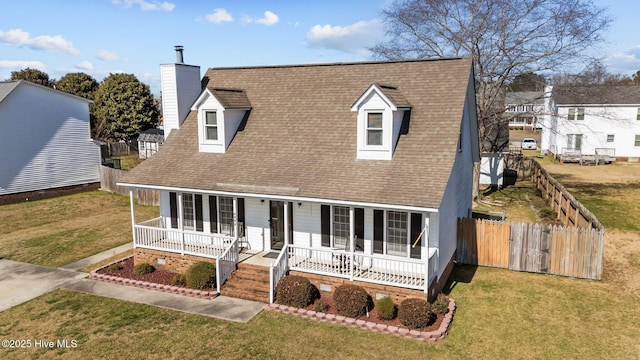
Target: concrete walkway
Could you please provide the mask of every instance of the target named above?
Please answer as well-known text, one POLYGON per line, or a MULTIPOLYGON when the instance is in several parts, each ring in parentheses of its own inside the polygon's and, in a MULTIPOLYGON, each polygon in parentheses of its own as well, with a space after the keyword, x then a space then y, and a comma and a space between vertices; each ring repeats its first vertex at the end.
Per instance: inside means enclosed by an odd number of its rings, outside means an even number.
POLYGON ((130 243, 122 246, 100 253, 64 266, 59 269, 0 259, 0 312, 59 288, 83 292, 101 296, 139 303, 236 322, 246 322, 258 314, 267 306, 263 303, 228 297, 220 296, 212 300, 206 300, 123 285, 118 285, 87 279, 88 274, 75 271, 86 266, 93 264, 123 252, 131 248, 130 243))

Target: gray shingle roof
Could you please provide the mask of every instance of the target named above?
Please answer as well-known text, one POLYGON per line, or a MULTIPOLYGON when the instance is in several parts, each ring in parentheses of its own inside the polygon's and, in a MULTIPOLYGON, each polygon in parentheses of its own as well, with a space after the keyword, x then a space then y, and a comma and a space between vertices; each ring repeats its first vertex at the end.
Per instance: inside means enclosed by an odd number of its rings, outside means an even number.
POLYGON ((538 92, 510 92, 506 94, 506 104, 513 105, 538 104, 542 104, 544 101, 544 92, 540 91, 538 92))
POLYGON ((137 141, 148 142, 152 142, 163 143, 164 141, 164 131, 163 129, 153 128, 155 129, 150 129, 146 130, 141 133, 140 134, 137 140, 137 141))
POLYGON ((640 86, 623 86, 601 85, 592 85, 590 86, 555 86, 553 90, 553 96, 557 105, 640 105, 640 86))
POLYGON ((163 146, 163 150, 139 165, 122 179, 123 183, 209 190, 256 192, 266 194, 439 208, 457 153, 457 144, 472 65, 470 59, 454 59, 236 68, 210 68, 205 75, 209 80, 207 88, 243 89, 253 108, 243 129, 237 132, 225 154, 198 152, 197 114, 192 110, 179 131, 173 131, 163 146), (401 90, 403 98, 413 106, 408 133, 400 136, 392 160, 357 160, 356 155, 356 113, 351 111, 351 106, 372 83, 392 84, 401 90))
POLYGON ((207 88, 216 98, 222 104, 225 109, 242 109, 251 108, 251 104, 245 93, 243 89, 232 89, 216 88, 212 86, 207 86, 207 88))

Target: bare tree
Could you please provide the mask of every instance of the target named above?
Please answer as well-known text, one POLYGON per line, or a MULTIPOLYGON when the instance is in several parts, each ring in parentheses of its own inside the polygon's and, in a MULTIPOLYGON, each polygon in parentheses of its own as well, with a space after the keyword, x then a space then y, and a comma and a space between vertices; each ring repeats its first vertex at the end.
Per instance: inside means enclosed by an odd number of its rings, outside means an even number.
POLYGON ((602 40, 602 34, 611 22, 604 9, 598 7, 590 0, 395 0, 389 8, 383 11, 390 40, 380 44, 371 49, 375 56, 388 59, 469 56, 473 59, 476 82, 476 97, 482 152, 498 152, 508 144, 508 136, 504 141, 504 101, 505 85, 511 83, 517 75, 529 72, 556 72, 582 64, 587 60, 586 50, 602 40))

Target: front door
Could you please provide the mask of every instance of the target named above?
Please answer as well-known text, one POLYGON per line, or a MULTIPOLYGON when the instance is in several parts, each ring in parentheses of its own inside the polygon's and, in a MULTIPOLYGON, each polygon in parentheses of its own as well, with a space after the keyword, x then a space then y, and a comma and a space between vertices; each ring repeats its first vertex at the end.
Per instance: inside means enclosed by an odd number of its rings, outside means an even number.
POLYGON ((271 250, 281 250, 284 244, 284 201, 270 201, 270 217, 269 221, 270 225, 271 241, 271 250))
MULTIPOLYGON (((285 219, 284 202, 282 201, 272 201, 270 203, 270 216, 269 220, 271 237, 271 250, 280 250, 284 247, 285 237, 284 231, 285 227, 284 217, 285 219)), ((289 243, 293 244, 293 203, 289 201, 288 206, 289 243)))

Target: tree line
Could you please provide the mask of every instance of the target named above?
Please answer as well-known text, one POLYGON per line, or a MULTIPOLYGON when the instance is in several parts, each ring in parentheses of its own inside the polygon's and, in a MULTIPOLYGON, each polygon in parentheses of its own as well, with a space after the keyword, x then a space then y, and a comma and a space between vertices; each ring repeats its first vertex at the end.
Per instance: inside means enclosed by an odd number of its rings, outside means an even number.
POLYGON ((25 80, 85 98, 93 101, 89 106, 89 110, 91 129, 91 137, 96 140, 133 142, 142 131, 156 127, 160 118, 158 104, 151 93, 149 86, 141 82, 132 74, 110 74, 101 83, 88 74, 81 72, 66 74, 58 80, 50 79, 48 74, 37 69, 25 68, 26 69, 11 72, 10 80, 25 80))

